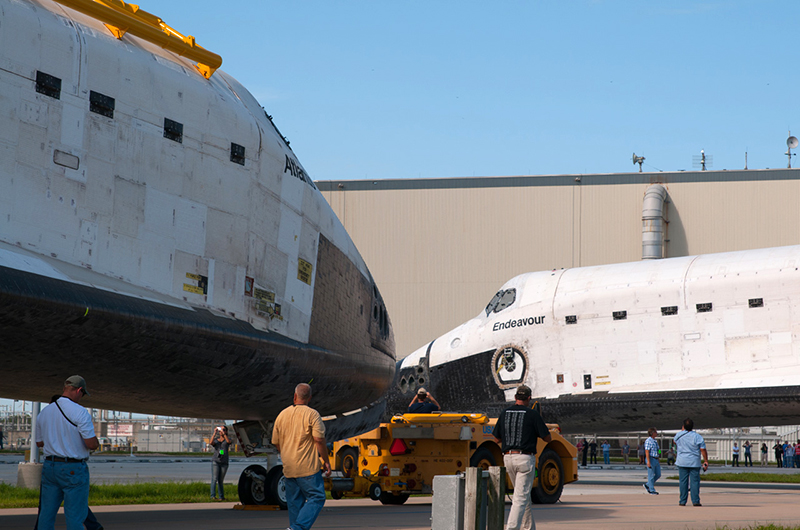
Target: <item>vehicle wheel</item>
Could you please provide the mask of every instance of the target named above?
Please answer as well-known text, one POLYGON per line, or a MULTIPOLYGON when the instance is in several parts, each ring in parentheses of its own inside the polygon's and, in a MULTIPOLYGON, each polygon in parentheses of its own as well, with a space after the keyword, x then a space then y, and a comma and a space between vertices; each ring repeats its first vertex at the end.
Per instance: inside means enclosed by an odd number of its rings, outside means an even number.
POLYGON ((380 502, 385 505, 402 505, 407 501, 411 494, 394 494, 390 492, 382 492, 379 498, 380 502))
POLYGON ((376 501, 380 499, 383 492, 381 486, 376 483, 372 483, 369 487, 368 494, 371 499, 376 501))
POLYGON ((358 476, 358 461, 359 457, 358 450, 353 447, 345 447, 338 452, 339 458, 338 470, 342 472, 345 478, 352 478, 358 476))
POLYGON ((531 495, 532 502, 538 504, 552 504, 557 502, 561 495, 564 484, 564 473, 561 459, 557 453, 551 449, 545 449, 539 458, 538 463, 538 470, 539 478, 537 486, 532 490, 531 495))
POLYGON ((245 505, 263 505, 267 504, 267 496, 265 490, 265 482, 254 479, 250 474, 256 474, 262 477, 267 477, 267 470, 262 465, 249 465, 242 473, 239 478, 238 487, 238 493, 240 501, 245 505))
POLYGON ((485 447, 479 447, 473 454, 470 459, 470 467, 478 467, 484 470, 488 470, 489 467, 497 465, 495 457, 489 449, 485 447))
POLYGON ((337 500, 339 500, 343 498, 343 492, 339 491, 330 491, 332 499, 337 500))
POLYGON ((280 510, 287 510, 287 499, 285 482, 285 478, 282 470, 282 466, 275 466, 267 473, 267 477, 265 483, 265 491, 267 500, 267 504, 276 505, 280 506, 280 510))

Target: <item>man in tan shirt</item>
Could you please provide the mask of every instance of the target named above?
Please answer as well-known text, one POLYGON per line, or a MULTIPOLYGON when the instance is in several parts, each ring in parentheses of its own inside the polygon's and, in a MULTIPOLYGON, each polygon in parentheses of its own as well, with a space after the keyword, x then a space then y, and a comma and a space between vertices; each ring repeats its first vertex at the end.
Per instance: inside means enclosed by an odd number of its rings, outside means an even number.
POLYGON ((326 499, 321 466, 329 476, 331 470, 325 438, 325 427, 319 413, 307 405, 311 399, 311 388, 309 384, 302 383, 296 386, 292 405, 281 412, 275 422, 272 438, 272 443, 281 455, 283 466, 290 523, 288 530, 309 530, 321 511, 326 499))

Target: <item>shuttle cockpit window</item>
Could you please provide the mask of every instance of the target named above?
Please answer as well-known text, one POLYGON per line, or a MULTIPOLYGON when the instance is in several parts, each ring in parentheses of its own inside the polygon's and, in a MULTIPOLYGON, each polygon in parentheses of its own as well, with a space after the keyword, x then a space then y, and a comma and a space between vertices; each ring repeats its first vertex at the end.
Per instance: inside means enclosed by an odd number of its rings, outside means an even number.
POLYGON ((498 313, 510 306, 515 302, 516 296, 516 289, 512 288, 513 289, 502 290, 498 291, 486 307, 486 315, 488 316, 493 312, 498 313))

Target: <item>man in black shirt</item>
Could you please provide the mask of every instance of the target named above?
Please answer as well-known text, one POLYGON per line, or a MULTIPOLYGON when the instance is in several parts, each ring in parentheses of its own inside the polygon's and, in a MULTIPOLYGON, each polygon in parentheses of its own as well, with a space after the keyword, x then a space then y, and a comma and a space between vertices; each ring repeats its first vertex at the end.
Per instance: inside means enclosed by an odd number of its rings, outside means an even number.
POLYGON ((521 385, 517 390, 515 396, 515 404, 504 410, 498 419, 493 434, 497 442, 502 444, 502 451, 504 455, 504 463, 514 488, 512 504, 506 528, 508 530, 530 530, 535 527, 531 510, 531 490, 535 477, 538 437, 549 443, 551 439, 550 432, 538 412, 530 409, 531 390, 527 385, 521 385))

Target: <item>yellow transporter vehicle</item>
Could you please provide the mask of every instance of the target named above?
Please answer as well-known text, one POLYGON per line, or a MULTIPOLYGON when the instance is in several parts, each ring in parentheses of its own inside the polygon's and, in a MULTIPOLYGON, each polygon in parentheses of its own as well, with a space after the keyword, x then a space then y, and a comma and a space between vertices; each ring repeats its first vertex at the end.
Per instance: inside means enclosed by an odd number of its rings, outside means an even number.
MULTIPOLYGON (((464 473, 467 467, 488 467, 503 464, 502 453, 492 434, 496 421, 483 414, 432 413, 428 414, 404 414, 395 416, 392 421, 359 436, 336 442, 333 449, 336 473, 326 480, 326 488, 330 490, 334 499, 368 496, 385 504, 403 504, 412 493, 430 493, 434 476, 464 473)), ((564 485, 577 480, 577 449, 561 435, 558 425, 548 424, 552 438, 550 444, 540 440, 537 452, 537 476, 532 493, 532 502, 545 504, 554 503, 559 499, 564 485)))

